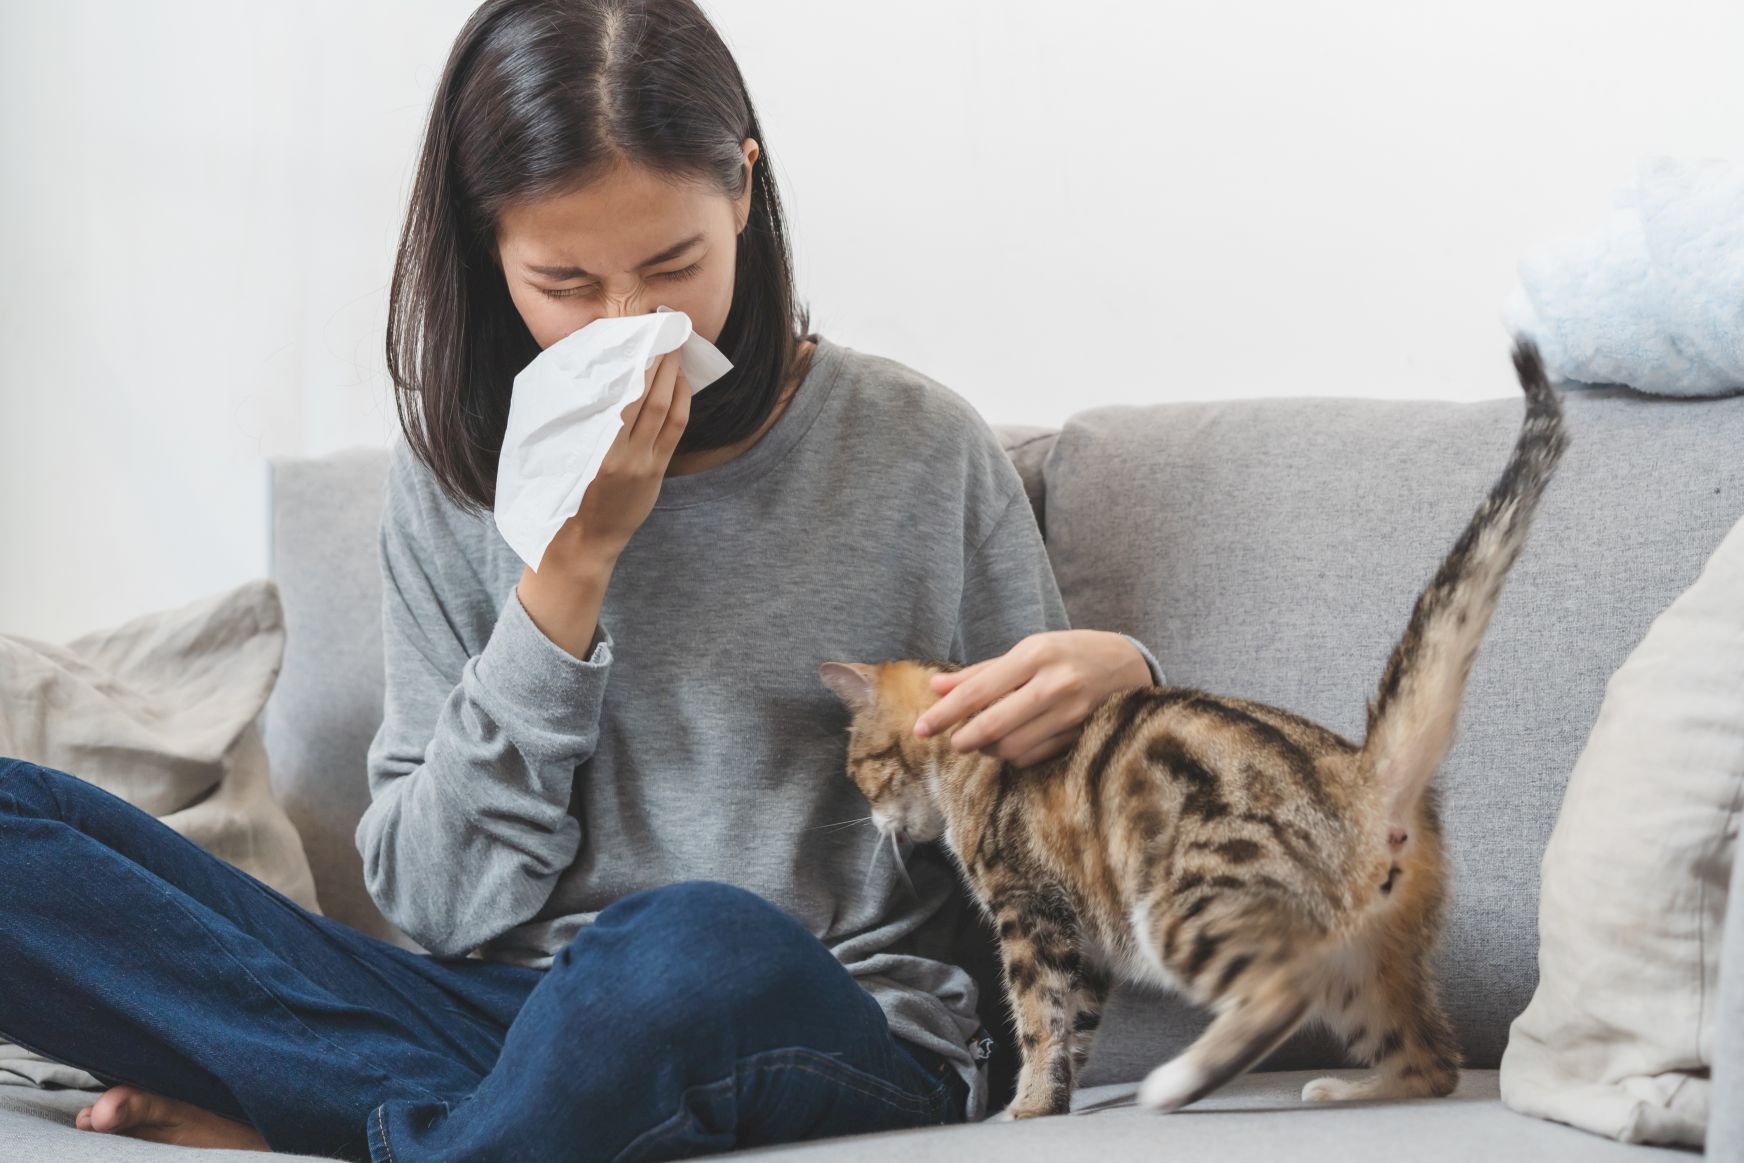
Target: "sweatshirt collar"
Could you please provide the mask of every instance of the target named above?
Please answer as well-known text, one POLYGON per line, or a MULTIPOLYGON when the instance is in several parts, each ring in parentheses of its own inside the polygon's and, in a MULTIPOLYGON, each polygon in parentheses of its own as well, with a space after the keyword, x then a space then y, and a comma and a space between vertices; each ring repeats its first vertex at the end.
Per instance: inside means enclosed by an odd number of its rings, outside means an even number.
POLYGON ((725 496, 767 472, 793 449, 818 416, 839 376, 842 357, 841 349, 822 335, 807 336, 817 344, 809 368, 782 414, 757 442, 731 460, 697 472, 664 478, 655 509, 675 509, 703 503, 725 496))

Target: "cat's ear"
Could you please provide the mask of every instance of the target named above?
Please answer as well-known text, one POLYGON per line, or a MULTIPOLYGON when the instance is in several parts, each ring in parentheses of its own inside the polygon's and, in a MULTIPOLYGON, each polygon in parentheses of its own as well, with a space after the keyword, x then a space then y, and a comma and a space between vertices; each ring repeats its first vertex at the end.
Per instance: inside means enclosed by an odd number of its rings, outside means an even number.
POLYGON ((865 664, 828 661, 819 666, 820 677, 851 711, 858 713, 868 710, 873 704, 876 688, 874 668, 865 664))

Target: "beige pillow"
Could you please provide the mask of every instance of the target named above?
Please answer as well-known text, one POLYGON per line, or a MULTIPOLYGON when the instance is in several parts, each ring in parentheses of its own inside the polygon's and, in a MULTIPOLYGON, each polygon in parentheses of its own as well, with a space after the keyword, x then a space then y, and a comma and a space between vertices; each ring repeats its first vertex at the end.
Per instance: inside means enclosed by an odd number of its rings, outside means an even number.
POLYGON ((1734 525, 1691 586, 1664 611, 1608 683, 1597 721, 1569 779, 1560 813, 1541 863, 1540 982, 1526 1010, 1514 1021, 1500 1068, 1501 1098, 1516 1111, 1568 1123, 1622 1141, 1702 1145, 1707 1121, 1722 929, 1744 793, 1744 519, 1734 525))
MULTIPOLYGON (((0 633, 0 754, 78 775, 139 807, 210 852, 264 882, 311 911, 320 912, 309 865, 300 837, 274 795, 258 721, 282 664, 286 630, 276 582, 263 577, 221 593, 57 645, 0 633)), ((0 1041, 0 1083, 101 1088, 93 1076, 0 1041)))

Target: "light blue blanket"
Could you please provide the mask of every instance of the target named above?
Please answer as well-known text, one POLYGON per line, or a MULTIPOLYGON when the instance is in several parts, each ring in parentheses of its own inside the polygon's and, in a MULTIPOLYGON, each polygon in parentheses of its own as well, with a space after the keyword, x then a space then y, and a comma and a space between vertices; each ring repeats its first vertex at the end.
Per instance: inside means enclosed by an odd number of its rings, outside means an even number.
POLYGON ((1718 159, 1681 160, 1656 156, 1640 162, 1633 184, 1618 191, 1614 209, 1598 231, 1549 242, 1530 251, 1519 265, 1520 283, 1502 309, 1508 331, 1536 339, 1551 378, 1581 384, 1624 384, 1645 392, 1684 396, 1730 394, 1744 391, 1744 165, 1718 159))

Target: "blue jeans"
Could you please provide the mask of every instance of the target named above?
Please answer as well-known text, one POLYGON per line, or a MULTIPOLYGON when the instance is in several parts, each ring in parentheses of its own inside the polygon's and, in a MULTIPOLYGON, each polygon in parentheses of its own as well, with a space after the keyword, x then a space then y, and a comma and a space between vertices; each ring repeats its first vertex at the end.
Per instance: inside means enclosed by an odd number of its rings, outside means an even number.
POLYGON ((0 1038, 90 1073, 105 1085, 133 1084, 253 1125, 274 1150, 387 1163, 475 1160, 665 1160, 753 1145, 964 1121, 965 1085, 944 1058, 893 1037, 881 1009, 820 941, 788 914, 745 889, 696 880, 618 899, 556 954, 550 969, 414 953, 310 912, 113 794, 59 770, 0 757, 0 1038))

